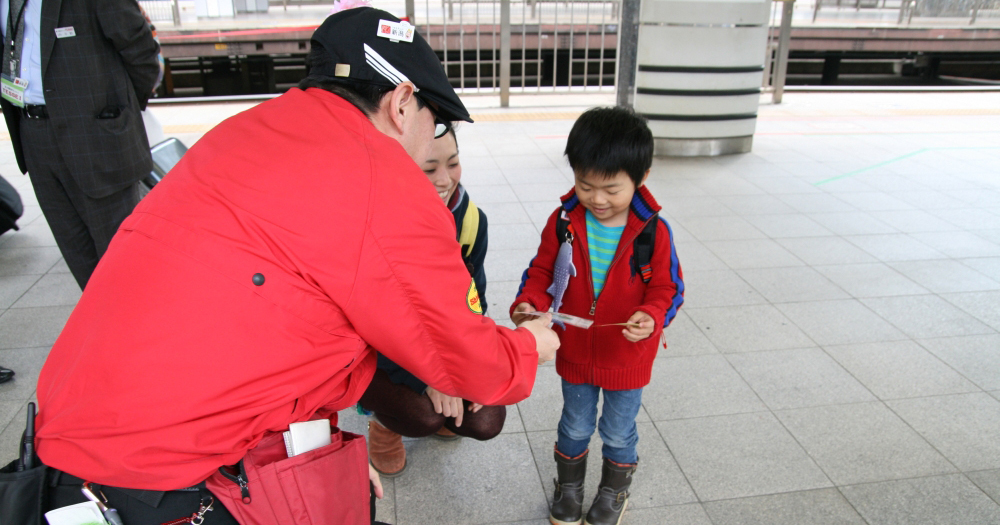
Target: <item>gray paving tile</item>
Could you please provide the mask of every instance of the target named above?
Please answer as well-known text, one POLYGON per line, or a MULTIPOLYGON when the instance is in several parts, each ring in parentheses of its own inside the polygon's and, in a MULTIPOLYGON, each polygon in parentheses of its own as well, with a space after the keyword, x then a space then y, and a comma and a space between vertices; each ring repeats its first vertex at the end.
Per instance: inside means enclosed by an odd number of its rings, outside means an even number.
POLYGON ((27 411, 27 400, 18 400, 12 401, 0 400, 0 456, 4 464, 18 457, 20 441, 25 428, 27 411))
MULTIPOLYGON (((712 271, 689 271, 684 273, 685 295, 685 307, 690 308, 745 305, 766 303, 767 300, 735 272, 731 270, 714 270, 712 271)), ((682 266, 686 262, 682 259, 682 266)))
POLYGON ((712 525, 711 521, 700 504, 687 504, 674 506, 640 509, 629 506, 621 522, 631 525, 660 525, 667 523, 674 525, 712 525))
POLYGON ((1000 228, 1000 216, 993 214, 988 211, 980 209, 972 209, 964 208, 958 209, 928 210, 930 213, 963 229, 969 230, 984 229, 995 229, 1000 228))
MULTIPOLYGON (((549 169, 558 167, 558 165, 547 156, 543 154, 526 154, 522 151, 517 154, 507 154, 499 155, 494 153, 493 157, 497 164, 501 169, 506 171, 520 169, 549 169)), ((568 191, 569 185, 564 184, 568 191)))
POLYGON ((652 421, 753 412, 766 410, 766 406, 726 360, 720 355, 697 356, 657 359, 654 364, 651 381, 643 393, 643 404, 652 421))
POLYGON ((530 228, 526 228, 524 224, 489 224, 489 249, 494 250, 536 250, 540 241, 540 237, 536 231, 530 228))
POLYGON ((890 211, 877 211, 871 212, 872 216, 881 221, 904 233, 933 232, 951 232, 958 231, 958 227, 924 211, 925 207, 921 204, 918 209, 890 211))
POLYGON ((886 403, 940 452, 963 471, 1000 468, 1000 442, 997 431, 1000 427, 1000 402, 985 393, 972 393, 890 401, 886 403))
POLYGON ((881 525, 959 525, 1000 523, 1000 507, 961 474, 842 487, 841 492, 870 524, 881 525))
POLYGON ((755 413, 661 422, 655 423, 701 501, 716 500, 813 489, 833 486, 828 478, 770 413, 755 413))
POLYGON ((886 193, 882 192, 853 192, 849 193, 838 193, 837 197, 860 210, 870 212, 896 210, 912 210, 913 206, 886 193))
POLYGON ((950 293, 995 290, 1000 289, 1000 281, 992 279, 975 270, 971 269, 955 260, 933 260, 890 263, 892 267, 923 286, 936 293, 950 293))
POLYGON ((800 212, 811 214, 827 213, 850 212, 858 211, 853 206, 835 196, 823 193, 815 194, 798 194, 780 195, 777 197, 793 208, 800 212))
POLYGON ((74 307, 59 306, 57 307, 25 308, 10 309, 0 315, 0 349, 40 347, 53 345, 74 307))
POLYGON ((993 329, 977 320, 970 315, 953 306, 939 297, 931 295, 921 295, 917 296, 908 296, 860 299, 863 303, 902 331, 914 338, 942 337, 994 333, 993 329))
POLYGON ((1000 245, 999 245, 971 232, 959 231, 945 232, 912 233, 911 236, 921 242, 941 252, 950 257, 961 258, 988 257, 1000 256, 1000 245))
POLYGON ((990 258, 973 258, 961 259, 960 262, 969 267, 995 280, 1000 281, 1000 257, 994 257, 990 258))
POLYGON ((960 308, 996 330, 1000 330, 1000 297, 1000 291, 992 291, 990 292, 975 292, 941 295, 944 299, 960 308))
POLYGON ((815 490, 710 502, 703 504, 714 525, 865 525, 866 523, 841 494, 835 489, 820 489, 815 490))
MULTIPOLYGON (((520 250, 488 250, 484 264, 487 277, 487 292, 489 289, 489 284, 495 281, 520 281, 522 274, 536 254, 537 250, 529 249, 520 250)), ((508 299, 513 301, 513 296, 508 299)))
POLYGON ((488 305, 487 312, 490 317, 494 319, 508 319, 510 306, 515 299, 517 291, 520 285, 520 281, 488 281, 487 286, 487 299, 488 305))
POLYGON ((966 206, 966 203, 958 199, 949 196, 940 191, 934 190, 913 190, 911 191, 889 191, 890 195, 909 203, 921 210, 942 209, 956 209, 966 206))
POLYGON ((5 248, 0 253, 0 276, 21 275, 31 275, 44 274, 57 262, 62 258, 59 249, 54 247, 5 248))
POLYGON ((897 229, 877 219, 870 214, 856 211, 829 213, 818 213, 814 210, 802 210, 811 218, 837 235, 872 235, 897 233, 897 229))
POLYGON ((547 517, 547 507, 538 475, 528 442, 524 433, 502 434, 487 442, 465 439, 449 442, 434 440, 418 440, 407 442, 408 471, 395 480, 395 507, 398 524, 455 523, 478 523, 541 519, 547 517), (468 505, 441 505, 448 502, 476 502, 468 505))
POLYGON ((691 218, 704 217, 733 217, 734 213, 717 198, 705 196, 672 196, 662 199, 658 199, 658 192, 653 191, 663 209, 661 213, 670 217, 687 220, 691 218))
POLYGON ((884 235, 858 235, 846 236, 845 239, 861 248, 881 261, 912 261, 934 259, 942 259, 947 257, 939 251, 934 249, 906 234, 886 234, 884 235))
POLYGON ((5 249, 33 247, 56 247, 57 245, 50 228, 45 220, 31 222, 19 220, 20 230, 16 231, 12 231, 4 234, 3 245, 5 249))
POLYGON ((832 235, 832 232, 807 216, 799 214, 783 214, 781 215, 756 215, 746 216, 746 220, 772 239, 799 237, 816 237, 832 235))
POLYGON ((481 210, 486 213, 489 226, 504 224, 530 224, 531 220, 520 203, 504 203, 491 203, 480 207, 481 210))
POLYGON ((1000 505, 1000 470, 988 470, 986 471, 970 472, 966 474, 969 479, 996 502, 1000 505))
POLYGON ((880 402, 808 408, 775 412, 778 418, 836 485, 853 484, 949 473, 956 469, 905 423, 880 402))
POLYGON ((684 218, 678 222, 697 239, 704 242, 709 241, 738 240, 749 239, 763 239, 765 235, 745 220, 734 216, 724 216, 722 217, 696 217, 684 218))
POLYGON ((657 358, 712 354, 717 354, 718 350, 698 328, 683 309, 675 318, 665 332, 667 347, 658 349, 657 358))
POLYGON ((912 341, 896 341, 891 342, 836 346, 829 346, 824 349, 881 400, 972 392, 979 391, 977 387, 936 357, 912 341))
POLYGON ((1000 345, 1000 335, 986 335, 982 336, 974 336, 918 340, 917 342, 967 378, 985 390, 995 390, 1000 389, 1000 353, 996 352, 1000 345))
POLYGON ((873 395, 835 361, 819 348, 732 354, 726 357, 736 370, 768 406, 774 410, 859 402, 876 400, 873 395))
POLYGON ((830 345, 899 340, 905 338, 904 334, 856 300, 838 300, 783 304, 775 305, 781 312, 820 346, 830 345))
POLYGON ((729 269, 726 264, 700 242, 696 241, 680 242, 675 243, 675 248, 682 266, 685 270, 689 268, 693 271, 707 271, 729 269))
POLYGON ((375 519, 384 523, 391 524, 397 524, 395 504, 395 484, 393 479, 382 477, 381 480, 384 492, 383 499, 377 500, 376 505, 375 519))
POLYGON ((59 261, 55 263, 55 264, 47 273, 51 274, 58 273, 69 273, 71 272, 66 263, 65 260, 60 257, 59 261))
POLYGON ((858 264, 817 266, 813 268, 822 274, 846 291, 852 296, 857 298, 866 297, 877 297, 925 294, 927 290, 883 263, 871 263, 869 264, 858 264))
POLYGON ((474 184, 470 182, 462 182, 477 206, 482 205, 484 209, 488 209, 485 205, 492 203, 513 202, 518 202, 518 198, 513 189, 509 184, 504 183, 486 184, 474 184))
MULTIPOLYGON (((637 446, 639 462, 632 486, 629 507, 633 509, 657 507, 696 502, 696 497, 659 433, 652 423, 638 423, 639 441, 637 446)), ((557 438, 556 430, 551 431, 531 432, 527 433, 542 482, 546 499, 550 504, 554 489, 553 481, 557 476, 553 453, 553 448, 557 438)), ((584 512, 586 512, 596 494, 601 475, 602 455, 601 450, 603 443, 596 431, 590 444, 587 462, 587 475, 585 481, 584 512)))
POLYGON ((715 170, 716 175, 700 178, 695 180, 695 184, 704 189, 706 193, 710 195, 727 196, 746 196, 750 197, 757 196, 765 196, 763 190, 751 183, 738 177, 730 175, 718 175, 719 170, 715 170))
POLYGON ((785 238, 775 240, 784 248, 809 265, 855 264, 877 262, 873 256, 839 237, 809 237, 807 238, 785 238))
POLYGON ((550 204, 553 210, 560 203, 560 197, 568 192, 571 188, 573 184, 565 183, 533 183, 535 184, 517 185, 513 186, 513 190, 518 199, 522 202, 544 202, 550 204))
POLYGON ((752 180, 754 184, 769 194, 773 195, 792 194, 815 193, 820 193, 822 190, 811 184, 795 177, 780 176, 776 177, 759 177, 752 180))
POLYGON ((51 273, 43 276, 14 304, 12 308, 22 308, 56 306, 75 306, 82 293, 76 281, 71 274, 59 273, 51 273))
POLYGON ((751 306, 708 308, 688 308, 687 313, 699 328, 722 353, 799 348, 815 346, 814 342, 774 306, 768 305, 749 305, 751 306))
POLYGON ((16 302, 21 296, 37 282, 40 277, 39 275, 8 275, 6 276, 0 276, 0 310, 6 309, 16 302))
POLYGON ((0 366, 14 370, 16 374, 13 380, 0 385, 0 399, 7 401, 18 400, 27 400, 34 396, 39 372, 48 354, 49 347, 33 348, 0 350, 0 366))
MULTIPOLYGON (((755 216, 767 216, 772 217, 776 214, 796 214, 796 210, 789 206, 778 198, 771 195, 747 194, 739 195, 725 195, 718 197, 719 201, 738 215, 747 218, 751 223, 756 225, 755 216)), ((754 184, 753 188, 758 192, 762 191, 754 184)))
POLYGON ((744 240, 708 241, 703 244, 714 253, 731 268, 736 269, 802 266, 804 262, 772 239, 751 239, 744 240))
POLYGON ((795 302, 840 299, 847 299, 851 297, 845 291, 812 268, 806 267, 789 267, 785 268, 764 268, 739 270, 738 274, 772 303, 795 302))

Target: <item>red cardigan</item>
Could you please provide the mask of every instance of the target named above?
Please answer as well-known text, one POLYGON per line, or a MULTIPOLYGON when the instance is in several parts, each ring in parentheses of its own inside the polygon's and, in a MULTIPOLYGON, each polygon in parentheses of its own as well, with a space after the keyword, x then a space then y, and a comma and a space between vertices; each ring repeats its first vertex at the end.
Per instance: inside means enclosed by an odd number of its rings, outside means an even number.
POLYGON ((330 416, 357 403, 375 371, 375 348, 440 391, 487 405, 510 405, 529 396, 538 364, 534 338, 526 329, 511 331, 478 314, 471 277, 463 264, 451 214, 398 142, 381 133, 353 105, 325 90, 294 90, 224 121, 203 137, 122 224, 48 357, 38 380, 38 453, 46 464, 98 483, 138 489, 169 490, 190 486, 210 476, 219 466, 234 464, 268 432, 286 430, 290 422, 330 416))
MULTIPOLYGON (((662 329, 671 322, 683 302, 684 284, 669 225, 660 216, 651 260, 652 276, 648 286, 632 268, 633 241, 660 208, 644 185, 637 189, 630 206, 628 219, 600 296, 595 303, 586 235, 577 235, 573 243, 573 261, 578 275, 570 278, 560 311, 595 321, 594 326, 586 330, 570 326, 564 331, 557 329, 562 345, 557 353, 556 364, 558 373, 569 382, 576 384, 591 384, 612 390, 637 389, 648 384, 662 329), (626 322, 636 311, 642 311, 654 318, 656 328, 649 338, 633 343, 621 334, 621 326, 601 327, 597 325, 626 322)), ((556 223, 561 211, 566 211, 575 232, 586 232, 586 211, 575 194, 574 189, 562 197, 563 205, 554 211, 543 230, 537 254, 524 273, 518 295, 511 308, 522 302, 530 303, 538 310, 549 310, 553 298, 545 291, 552 283, 553 267, 560 245, 556 230, 556 223)))

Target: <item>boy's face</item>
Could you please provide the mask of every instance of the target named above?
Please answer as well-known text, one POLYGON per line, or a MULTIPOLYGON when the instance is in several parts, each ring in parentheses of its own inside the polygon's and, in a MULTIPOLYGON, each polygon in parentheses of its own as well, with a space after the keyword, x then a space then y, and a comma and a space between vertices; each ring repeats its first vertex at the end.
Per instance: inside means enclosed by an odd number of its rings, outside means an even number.
POLYGON ((602 225, 612 227, 622 226, 626 224, 630 204, 636 189, 635 184, 623 169, 613 176, 609 177, 593 173, 576 173, 575 187, 577 195, 584 207, 591 212, 602 225))
POLYGON ((446 205, 456 189, 461 177, 461 166, 459 160, 456 141, 450 132, 439 138, 434 140, 422 167, 425 173, 446 205))

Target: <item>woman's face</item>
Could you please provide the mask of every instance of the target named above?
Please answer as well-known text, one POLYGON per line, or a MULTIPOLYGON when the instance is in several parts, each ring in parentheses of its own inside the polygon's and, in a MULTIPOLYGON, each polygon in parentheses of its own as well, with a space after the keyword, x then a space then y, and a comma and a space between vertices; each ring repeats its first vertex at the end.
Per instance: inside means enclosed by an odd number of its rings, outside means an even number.
POLYGON ((459 160, 457 144, 452 131, 439 138, 434 139, 422 168, 446 205, 454 192, 461 178, 461 166, 459 160))

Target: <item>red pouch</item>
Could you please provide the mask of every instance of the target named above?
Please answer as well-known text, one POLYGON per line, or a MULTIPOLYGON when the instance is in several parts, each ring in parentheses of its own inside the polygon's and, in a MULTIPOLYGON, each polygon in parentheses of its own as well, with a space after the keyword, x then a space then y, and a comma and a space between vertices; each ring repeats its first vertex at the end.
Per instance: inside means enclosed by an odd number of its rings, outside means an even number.
POLYGON ((290 458, 287 455, 282 433, 274 433, 266 436, 234 467, 222 467, 206 481, 207 487, 225 506, 241 525, 272 525, 278 523, 310 525, 367 525, 371 523, 367 451, 363 436, 345 432, 333 426, 331 434, 331 444, 290 458))

